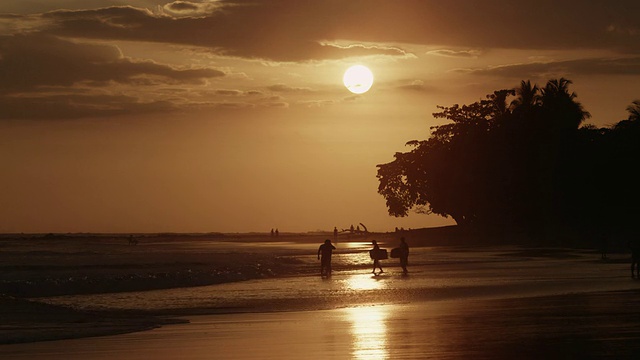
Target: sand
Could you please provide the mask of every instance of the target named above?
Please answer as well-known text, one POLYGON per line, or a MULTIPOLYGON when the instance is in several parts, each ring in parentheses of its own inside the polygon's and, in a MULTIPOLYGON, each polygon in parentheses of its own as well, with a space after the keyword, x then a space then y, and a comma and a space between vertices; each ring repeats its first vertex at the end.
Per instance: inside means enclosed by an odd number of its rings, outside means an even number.
POLYGON ((0 309, 0 358, 19 359, 139 359, 155 357, 162 359, 220 359, 319 358, 394 359, 453 358, 631 358, 639 350, 640 284, 628 277, 627 253, 611 254, 608 260, 600 260, 600 254, 588 249, 536 248, 517 246, 473 246, 435 247, 427 241, 413 240, 409 276, 404 278, 392 259, 384 263, 387 271, 381 277, 372 277, 365 249, 373 236, 390 249, 398 239, 392 234, 340 239, 334 262, 334 276, 328 280, 316 276, 320 266, 314 256, 325 235, 282 235, 277 240, 268 236, 188 237, 176 235, 140 238, 139 245, 128 245, 124 237, 83 237, 50 239, 4 239, 0 241, 1 286, 0 309))
POLYGON ((637 308, 640 292, 608 292, 537 298, 516 298, 507 300, 449 301, 352 307, 330 310, 254 313, 191 317, 188 324, 166 326, 150 331, 114 336, 0 346, 0 356, 4 359, 218 359, 299 359, 303 358, 358 359, 541 359, 635 359, 640 348, 640 330, 637 325, 640 318, 637 312, 630 312, 629 308, 637 308))

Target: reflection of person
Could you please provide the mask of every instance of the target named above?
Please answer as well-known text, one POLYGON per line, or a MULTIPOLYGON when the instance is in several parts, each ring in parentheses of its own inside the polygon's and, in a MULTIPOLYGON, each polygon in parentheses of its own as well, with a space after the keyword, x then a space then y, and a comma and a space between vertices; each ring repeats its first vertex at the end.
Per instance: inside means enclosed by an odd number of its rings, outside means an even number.
POLYGON ((400 264, 403 270, 403 273, 406 274, 408 273, 407 266, 408 265, 409 247, 407 243, 406 242, 404 237, 400 237, 400 246, 399 244, 400 253, 399 260, 400 258, 400 264))
POLYGON ((635 238, 629 241, 629 246, 631 250, 631 274, 632 278, 636 278, 636 277, 640 279, 640 240, 635 238), (635 274, 634 272, 635 269, 635 274))
POLYGON ((331 276, 331 261, 332 251, 336 249, 332 244, 330 240, 326 239, 324 243, 319 247, 317 255, 321 262, 321 276, 331 276))
POLYGON ((375 273, 376 268, 377 268, 381 269, 379 273, 383 273, 383 270, 380 264, 380 262, 378 258, 378 254, 380 250, 379 246, 376 240, 372 240, 373 247, 372 251, 373 263, 373 269, 372 273, 376 276, 376 271, 375 273))

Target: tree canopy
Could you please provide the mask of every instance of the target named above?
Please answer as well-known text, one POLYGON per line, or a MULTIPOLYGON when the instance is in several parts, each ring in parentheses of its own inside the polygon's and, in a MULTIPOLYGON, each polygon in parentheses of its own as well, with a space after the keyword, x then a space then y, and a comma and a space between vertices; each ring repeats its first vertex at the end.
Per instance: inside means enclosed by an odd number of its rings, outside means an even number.
POLYGON ((572 81, 562 78, 550 80, 543 88, 524 80, 517 88, 496 91, 485 99, 468 105, 439 106, 433 117, 451 120, 446 124, 433 127, 428 139, 408 141, 411 151, 395 153, 393 161, 378 166, 379 193, 385 198, 390 216, 407 216, 411 210, 453 218, 459 226, 481 229, 508 229, 535 233, 542 231, 548 234, 567 229, 607 231, 628 224, 640 215, 640 180, 635 167, 640 157, 640 99, 627 108, 630 117, 604 129, 583 123, 590 115, 577 100, 577 95, 569 90, 572 81))

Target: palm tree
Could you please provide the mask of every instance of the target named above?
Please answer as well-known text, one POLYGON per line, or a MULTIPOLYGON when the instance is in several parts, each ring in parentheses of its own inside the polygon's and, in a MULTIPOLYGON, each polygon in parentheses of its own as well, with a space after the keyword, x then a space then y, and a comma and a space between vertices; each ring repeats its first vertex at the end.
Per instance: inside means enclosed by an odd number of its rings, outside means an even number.
MULTIPOLYGON (((628 119, 622 120, 617 123, 613 125, 612 129, 616 130, 620 133, 629 135, 633 131, 635 131, 640 128, 640 100, 634 100, 626 109, 629 113, 628 119)), ((634 138, 637 134, 634 132, 634 138)))
POLYGON ((573 92, 569 93, 569 86, 573 82, 564 78, 554 79, 548 81, 544 88, 541 89, 541 100, 542 106, 545 111, 545 115, 550 122, 551 127, 569 129, 577 129, 583 121, 591 116, 576 99, 577 95, 573 92))
POLYGON ((629 113, 629 117, 628 119, 632 121, 640 121, 640 100, 634 100, 631 105, 629 105, 626 109, 629 113))
POLYGON ((540 90, 536 84, 532 85, 530 81, 522 80, 520 86, 515 89, 515 91, 517 98, 512 101, 511 106, 514 110, 519 108, 524 109, 528 109, 532 107, 536 106, 540 104, 540 97, 539 92, 540 90))
POLYGON ((509 107, 507 102, 507 98, 515 94, 515 90, 501 90, 493 92, 495 93, 487 96, 488 100, 491 101, 496 117, 504 116, 504 115, 509 113, 509 107))

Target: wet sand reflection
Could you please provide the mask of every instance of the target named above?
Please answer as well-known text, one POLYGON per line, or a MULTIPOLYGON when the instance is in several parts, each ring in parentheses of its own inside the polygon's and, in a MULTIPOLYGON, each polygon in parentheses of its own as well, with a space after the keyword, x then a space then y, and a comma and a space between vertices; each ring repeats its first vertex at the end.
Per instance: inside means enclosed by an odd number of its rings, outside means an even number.
POLYGON ((387 327, 388 307, 382 306, 371 306, 367 307, 360 307, 343 309, 351 323, 351 329, 353 349, 352 354, 355 359, 367 360, 378 359, 388 359, 389 357, 387 334, 387 327))
POLYGON ((343 286, 345 290, 376 290, 384 288, 385 284, 380 277, 369 274, 355 274, 347 277, 345 280, 341 281, 343 286))

